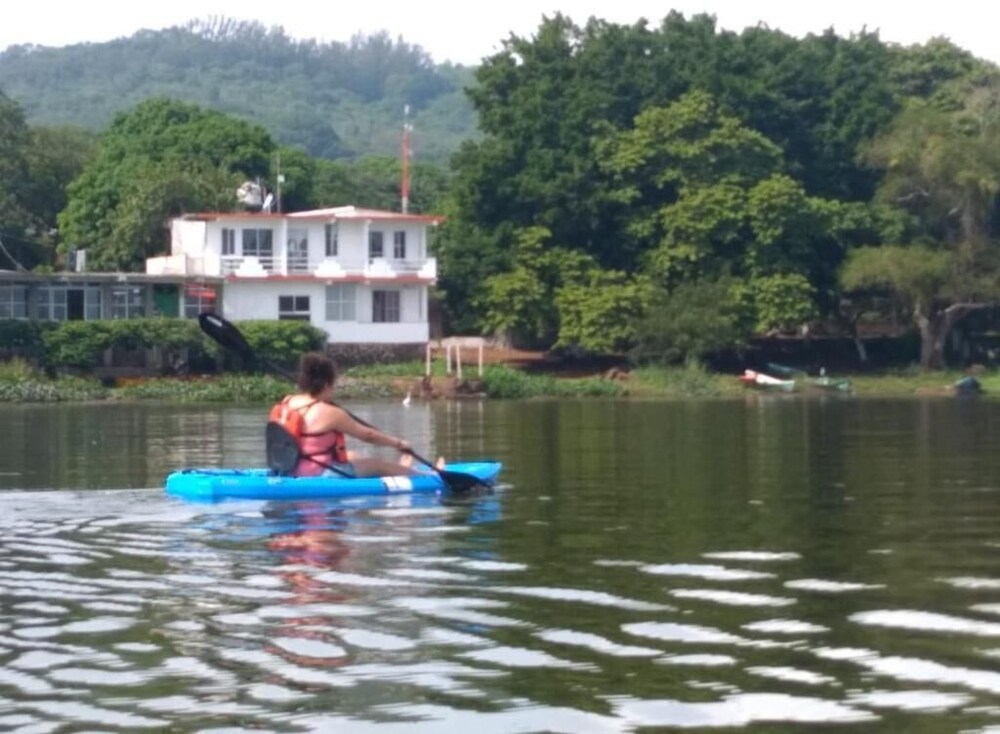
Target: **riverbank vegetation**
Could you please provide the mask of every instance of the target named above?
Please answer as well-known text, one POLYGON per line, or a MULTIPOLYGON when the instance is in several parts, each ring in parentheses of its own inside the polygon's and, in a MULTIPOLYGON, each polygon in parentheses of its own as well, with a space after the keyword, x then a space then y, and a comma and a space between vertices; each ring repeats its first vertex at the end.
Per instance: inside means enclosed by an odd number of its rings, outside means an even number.
MULTIPOLYGON (((423 364, 411 362, 346 370, 338 380, 337 399, 349 401, 375 399, 397 400, 408 393, 417 401, 429 397, 421 391, 428 383, 435 397, 470 399, 595 398, 603 397, 679 399, 765 397, 771 395, 794 399, 825 394, 837 398, 866 397, 949 396, 957 394, 954 385, 967 374, 957 371, 927 372, 914 368, 841 376, 851 381, 849 391, 825 392, 799 377, 795 391, 773 393, 746 388, 735 375, 714 372, 695 362, 674 366, 646 366, 629 371, 612 369, 611 373, 569 377, 524 370, 501 364, 487 365, 482 377, 457 378, 445 375, 443 363, 435 363, 430 384, 423 378, 423 364)), ((262 405, 274 403, 293 389, 286 379, 259 373, 229 373, 188 377, 135 378, 103 381, 93 377, 69 375, 50 377, 22 358, 0 362, 0 403, 41 403, 93 401, 144 401, 262 405)), ((977 376, 984 397, 1000 396, 1000 374, 991 373, 977 376)))

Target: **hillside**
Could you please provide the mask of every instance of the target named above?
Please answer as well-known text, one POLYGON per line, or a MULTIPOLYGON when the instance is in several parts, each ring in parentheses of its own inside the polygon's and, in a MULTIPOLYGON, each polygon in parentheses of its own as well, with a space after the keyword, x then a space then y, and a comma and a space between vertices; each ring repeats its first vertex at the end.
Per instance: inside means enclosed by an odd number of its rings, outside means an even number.
POLYGON ((268 29, 259 24, 216 19, 158 31, 141 31, 128 38, 56 48, 16 45, 0 53, 0 89, 25 109, 29 123, 40 125, 74 125, 97 131, 107 126, 114 115, 152 96, 166 96, 242 117, 263 124, 279 143, 303 147, 316 157, 348 158, 366 154, 398 155, 403 106, 409 104, 414 125, 414 153, 418 160, 442 162, 465 140, 476 136, 474 112, 462 88, 473 83, 473 69, 449 64, 436 65, 421 48, 383 34, 353 39, 348 44, 293 40, 279 28, 268 29))

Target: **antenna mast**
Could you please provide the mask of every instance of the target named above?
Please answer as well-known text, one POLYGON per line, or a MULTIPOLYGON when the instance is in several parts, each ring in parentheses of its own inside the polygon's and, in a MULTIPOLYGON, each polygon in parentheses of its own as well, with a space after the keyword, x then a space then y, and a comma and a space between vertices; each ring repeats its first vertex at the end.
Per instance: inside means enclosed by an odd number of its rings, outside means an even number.
POLYGON ((412 130, 412 126, 409 121, 409 105, 404 105, 404 118, 402 140, 402 157, 401 166, 402 170, 401 193, 401 210, 403 214, 408 213, 409 201, 409 179, 410 141, 409 137, 412 130))

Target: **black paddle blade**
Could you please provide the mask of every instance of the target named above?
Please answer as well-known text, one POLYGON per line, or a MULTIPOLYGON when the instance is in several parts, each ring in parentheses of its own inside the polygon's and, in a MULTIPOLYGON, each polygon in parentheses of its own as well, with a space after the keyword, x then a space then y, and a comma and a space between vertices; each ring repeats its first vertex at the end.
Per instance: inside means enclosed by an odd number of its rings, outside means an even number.
POLYGON ((272 421, 267 424, 265 433, 267 466, 276 474, 280 476, 292 476, 300 458, 300 447, 295 438, 281 425, 272 421))
POLYGON ((210 312, 201 312, 198 317, 199 325, 203 332, 225 349, 232 351, 244 359, 251 362, 255 360, 255 353, 238 328, 230 322, 217 314, 210 312))
POLYGON ((492 486, 486 482, 473 475, 464 473, 436 469, 436 471, 447 486, 450 492, 466 494, 473 493, 483 493, 492 491, 492 486))
POLYGON ((475 489, 482 490, 491 490, 492 486, 474 475, 437 468, 433 463, 411 449, 406 452, 421 463, 432 469, 438 474, 449 490, 453 492, 466 493, 475 489))

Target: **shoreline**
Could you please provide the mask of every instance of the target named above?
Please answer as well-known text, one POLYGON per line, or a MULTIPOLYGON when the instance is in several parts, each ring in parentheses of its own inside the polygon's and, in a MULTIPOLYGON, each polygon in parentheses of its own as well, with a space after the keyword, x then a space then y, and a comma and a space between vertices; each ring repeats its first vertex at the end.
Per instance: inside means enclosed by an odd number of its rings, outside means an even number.
MULTIPOLYGON (((710 372, 699 365, 667 368, 642 367, 631 371, 613 370, 603 374, 573 377, 527 372, 504 365, 488 365, 482 378, 475 376, 461 379, 437 373, 428 378, 411 370, 412 365, 381 365, 347 372, 338 382, 337 397, 347 399, 400 399, 410 393, 412 400, 431 401, 466 399, 504 399, 586 397, 692 399, 779 395, 790 398, 824 395, 839 397, 948 397, 962 394, 953 385, 968 374, 959 370, 923 373, 911 369, 836 376, 832 379, 850 381, 849 391, 823 389, 800 378, 793 392, 743 385, 735 374, 710 372)), ((122 380, 109 386, 94 378, 65 376, 49 379, 36 375, 0 378, 0 404, 73 402, 110 403, 157 401, 216 404, 261 403, 275 402, 292 390, 288 382, 270 375, 227 374, 190 377, 160 377, 122 380)), ((981 387, 980 396, 1000 395, 1000 373, 985 372, 975 376, 981 387)))

